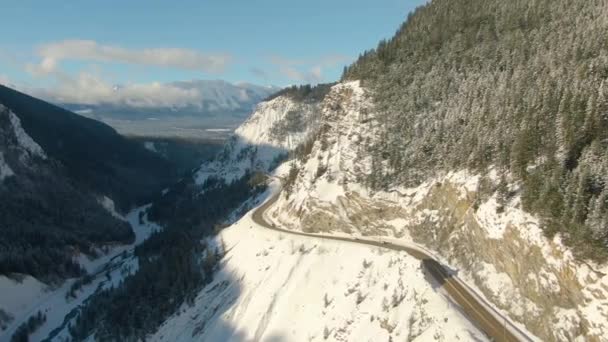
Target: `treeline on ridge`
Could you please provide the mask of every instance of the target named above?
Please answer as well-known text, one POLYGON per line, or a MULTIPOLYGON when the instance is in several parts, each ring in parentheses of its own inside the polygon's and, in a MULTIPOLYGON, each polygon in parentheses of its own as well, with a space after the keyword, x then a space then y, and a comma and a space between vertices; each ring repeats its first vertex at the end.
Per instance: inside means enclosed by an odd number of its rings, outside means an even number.
POLYGON ((375 124, 379 132, 378 141, 367 149, 373 158, 373 172, 365 178, 370 187, 380 189, 395 185, 414 185, 439 172, 465 168, 484 173, 492 166, 512 178, 511 182, 523 181, 522 199, 524 208, 541 216, 545 230, 550 235, 559 232, 580 256, 603 259, 608 256, 608 49, 608 15, 604 1, 530 0, 501 1, 497 0, 435 0, 417 9, 391 39, 381 42, 377 48, 361 55, 357 62, 346 69, 343 80, 359 79, 371 90, 378 113, 375 124))

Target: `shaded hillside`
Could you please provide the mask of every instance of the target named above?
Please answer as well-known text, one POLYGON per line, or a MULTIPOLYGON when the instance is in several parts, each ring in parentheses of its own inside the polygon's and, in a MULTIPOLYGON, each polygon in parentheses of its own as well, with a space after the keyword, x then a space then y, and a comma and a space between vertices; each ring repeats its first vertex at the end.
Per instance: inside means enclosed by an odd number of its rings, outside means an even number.
POLYGON ((132 242, 134 235, 129 225, 125 222, 114 217, 100 205, 96 196, 68 177, 66 167, 50 157, 25 133, 16 115, 0 104, 0 275, 10 275, 14 273, 29 274, 43 281, 54 282, 64 278, 81 275, 83 271, 74 258, 79 252, 95 256, 95 247, 103 244, 132 242))
POLYGON ((263 173, 271 171, 284 159, 287 154, 308 139, 315 131, 320 99, 327 93, 329 87, 308 87, 304 86, 259 104, 251 117, 238 128, 214 159, 202 163, 199 169, 170 187, 156 198, 147 212, 147 217, 165 227, 164 231, 153 235, 136 249, 136 253, 140 259, 140 270, 115 289, 99 293, 83 308, 70 332, 75 341, 84 340, 94 332, 96 338, 103 340, 136 340, 156 331, 164 320, 168 319, 183 303, 192 304, 202 287, 212 281, 216 263, 221 256, 208 247, 206 243, 200 243, 202 239, 217 232, 229 221, 240 218, 254 203, 250 200, 265 191, 267 179, 263 173))
POLYGON ((203 162, 210 160, 220 151, 223 146, 224 140, 208 139, 192 139, 182 138, 160 137, 153 136, 149 137, 139 137, 135 136, 128 139, 138 142, 147 149, 161 156, 166 160, 173 164, 180 175, 190 174, 193 169, 199 166, 203 162))
POLYGON ((375 124, 379 131, 378 143, 371 146, 368 151, 373 157, 373 169, 366 181, 372 188, 381 189, 396 185, 415 185, 440 172, 466 168, 482 172, 493 166, 524 183, 522 196, 524 208, 543 216, 546 233, 561 232, 584 256, 605 257, 608 238, 608 51, 608 14, 605 1, 529 0, 504 1, 490 0, 435 0, 415 11, 392 39, 380 43, 376 50, 366 52, 345 71, 344 79, 360 79, 372 90, 375 104, 380 116, 375 124))
POLYGON ((139 268, 136 273, 126 278, 118 287, 98 292, 90 300, 81 310, 69 330, 74 341, 88 340, 93 333, 98 341, 129 341, 144 340, 150 334, 157 330, 161 323, 186 304, 192 305, 199 291, 213 279, 217 263, 220 259, 222 251, 207 243, 206 238, 215 233, 232 212, 248 199, 260 194, 266 189, 265 184, 252 184, 252 174, 248 174, 229 184, 216 180, 209 180, 202 186, 195 184, 192 178, 187 178, 171 187, 166 194, 157 198, 148 212, 151 218, 163 223, 166 228, 160 232, 153 235, 136 248, 135 253, 139 261, 139 268))
POLYGON ((175 175, 172 165, 157 155, 145 149, 140 145, 121 136, 110 127, 100 122, 83 117, 48 103, 0 85, 0 102, 13 111, 20 119, 24 130, 35 140, 50 157, 58 161, 64 166, 69 177, 97 193, 110 196, 123 211, 136 203, 144 201, 170 183, 175 175))

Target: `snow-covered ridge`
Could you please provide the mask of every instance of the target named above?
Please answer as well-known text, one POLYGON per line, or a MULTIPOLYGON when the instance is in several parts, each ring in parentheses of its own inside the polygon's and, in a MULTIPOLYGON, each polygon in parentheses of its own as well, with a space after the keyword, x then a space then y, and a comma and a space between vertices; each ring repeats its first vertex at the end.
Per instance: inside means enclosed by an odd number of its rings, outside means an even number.
POLYGON ((43 150, 25 131, 22 127, 20 119, 11 111, 6 109, 7 108, 0 104, 0 112, 7 112, 14 131, 15 136, 19 145, 27 151, 31 156, 35 155, 40 157, 46 160, 46 155, 43 150))
POLYGON ((7 177, 14 175, 14 172, 6 162, 4 158, 4 153, 0 151, 0 181, 4 180, 7 177))
POLYGON ((286 235, 257 226, 249 214, 224 231, 216 238, 223 240, 227 253, 222 260, 213 282, 200 291, 192 306, 185 305, 180 312, 164 323, 154 335, 146 338, 151 341, 389 341, 485 341, 486 337, 439 291, 426 278, 419 261, 405 253, 348 243, 286 235))
POLYGON ((284 192, 269 215, 278 225, 304 231, 393 237, 403 241, 412 241, 427 247, 458 271, 460 276, 490 302, 544 340, 560 341, 593 336, 605 341, 608 334, 608 266, 582 262, 574 258, 572 251, 562 244, 559 236, 549 239, 544 236, 539 219, 521 209, 517 183, 510 184, 510 189, 515 195, 502 204, 497 194, 479 198, 478 190, 482 181, 498 183, 498 176, 495 170, 484 176, 460 170, 434 176, 415 188, 392 188, 382 192, 370 192, 363 182, 375 169, 365 145, 382 137, 379 123, 376 119, 371 95, 357 81, 335 85, 321 105, 320 123, 324 128, 317 138, 308 157, 295 163, 299 171, 288 191, 284 192))
POLYGON ((4 105, 0 104, 0 182, 18 172, 21 167, 29 165, 28 161, 35 156, 43 159, 47 158, 43 150, 24 130, 21 125, 20 119, 4 105))
POLYGON ((287 96, 280 96, 269 101, 260 103, 250 117, 236 131, 226 144, 218 157, 212 162, 203 164, 195 175, 196 183, 201 184, 210 176, 220 177, 228 182, 242 176, 248 171, 261 170, 268 171, 279 157, 286 154, 308 139, 317 129, 317 116, 319 104, 315 102, 303 102, 295 101, 287 96))
POLYGON ((173 115, 179 112, 188 113, 221 113, 229 111, 248 112, 257 103, 280 89, 272 86, 263 86, 246 83, 238 83, 234 84, 223 80, 191 80, 165 83, 155 82, 148 84, 140 84, 106 85, 96 94, 89 94, 85 92, 67 93, 62 91, 56 92, 46 90, 33 92, 38 96, 63 105, 73 111, 85 114, 93 113, 100 114, 127 112, 136 109, 142 109, 155 110, 166 109, 166 114, 173 115))
MULTIPOLYGON (((442 340, 486 340, 485 336, 427 278, 419 261, 405 253, 321 239, 286 236, 259 226, 252 219, 250 213, 222 232, 218 238, 222 240, 227 252, 212 283, 200 291, 193 306, 186 306, 162 325, 154 335, 147 338, 152 341, 227 340, 244 341, 287 340, 300 341, 359 341, 408 340, 415 341, 442 340)), ((291 150, 319 132, 317 123, 303 130, 290 132, 285 136, 272 132, 272 128, 283 123, 290 110, 303 108, 288 98, 279 98, 259 106, 257 111, 237 132, 234 140, 226 146, 224 157, 213 166, 218 168, 240 166, 223 175, 236 175, 246 167, 250 167, 249 160, 242 163, 238 155, 254 146, 267 146, 284 150, 291 150)), ((313 105, 316 112, 311 114, 331 117, 335 107, 342 99, 364 96, 357 83, 334 87, 323 102, 313 105)), ((357 101, 341 104, 341 109, 358 111, 357 101)), ((289 165, 284 163, 274 172, 280 177, 289 172, 289 165)))

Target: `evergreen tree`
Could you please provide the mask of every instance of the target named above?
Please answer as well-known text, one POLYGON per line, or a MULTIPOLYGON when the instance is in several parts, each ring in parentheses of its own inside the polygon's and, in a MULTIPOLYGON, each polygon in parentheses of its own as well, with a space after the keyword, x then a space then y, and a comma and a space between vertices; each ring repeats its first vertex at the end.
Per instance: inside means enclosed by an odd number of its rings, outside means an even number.
MULTIPOLYGON (((571 245, 601 246, 604 229, 598 218, 604 208, 598 199, 608 186, 598 167, 606 163, 608 144, 608 109, 606 80, 608 76, 608 12, 604 1, 530 0, 435 0, 417 9, 399 29, 393 38, 380 42, 375 49, 362 54, 356 62, 345 70, 343 80, 359 80, 372 92, 376 113, 378 136, 359 153, 372 156, 372 173, 365 175, 367 184, 375 190, 395 185, 414 186, 436 174, 455 169, 469 169, 477 173, 491 167, 513 174, 513 181, 523 181, 523 203, 525 208, 540 215, 549 233, 561 232, 571 245)), ((588 251, 585 257, 608 257, 606 246, 588 251)))

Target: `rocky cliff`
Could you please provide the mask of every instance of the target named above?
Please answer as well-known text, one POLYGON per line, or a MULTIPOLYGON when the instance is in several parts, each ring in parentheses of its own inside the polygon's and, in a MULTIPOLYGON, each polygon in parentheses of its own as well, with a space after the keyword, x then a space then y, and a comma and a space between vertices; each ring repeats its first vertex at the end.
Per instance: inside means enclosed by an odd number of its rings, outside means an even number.
POLYGON ((370 191, 362 181, 374 167, 366 146, 379 143, 382 138, 370 93, 354 81, 335 85, 320 105, 320 129, 308 155, 289 162, 292 170, 286 180, 286 188, 271 215, 278 224, 295 229, 351 234, 389 236, 418 243, 434 251, 462 277, 498 308, 543 340, 558 341, 581 339, 605 341, 608 330, 608 265, 597 265, 590 261, 575 258, 571 250, 562 243, 559 234, 551 239, 544 236, 539 218, 524 211, 521 204, 521 184, 507 174, 491 169, 483 174, 462 170, 455 170, 431 177, 415 188, 395 187, 380 191, 370 191))

